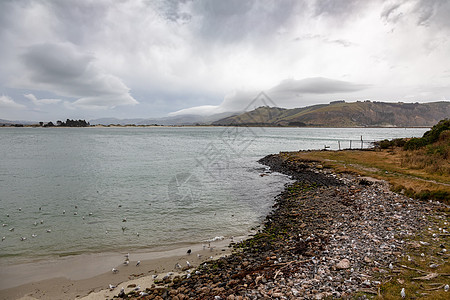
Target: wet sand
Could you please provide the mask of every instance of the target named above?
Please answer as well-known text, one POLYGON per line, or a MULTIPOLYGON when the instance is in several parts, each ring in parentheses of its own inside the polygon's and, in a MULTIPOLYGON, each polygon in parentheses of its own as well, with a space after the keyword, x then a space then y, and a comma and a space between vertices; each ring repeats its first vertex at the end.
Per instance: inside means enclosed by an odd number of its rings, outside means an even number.
MULTIPOLYGON (((81 299, 104 299, 118 294, 122 286, 126 293, 133 289, 126 287, 131 284, 150 286, 153 282, 153 275, 159 274, 158 280, 170 272, 185 273, 174 267, 177 262, 183 267, 187 266, 187 260, 194 268, 212 257, 217 258, 230 254, 230 238, 222 240, 211 242, 209 247, 208 243, 189 245, 174 250, 142 253, 137 252, 129 254, 129 266, 124 265, 125 253, 106 253, 74 256, 48 261, 17 265, 1 266, 0 271, 0 299, 81 299), (118 287, 112 290, 108 289, 110 284, 118 287), (191 255, 186 254, 187 249, 192 249, 191 255), (117 273, 113 274, 112 267, 118 269, 117 273), (137 261, 141 261, 140 266, 136 266, 137 261)), ((236 241, 246 237, 236 237, 236 241)))

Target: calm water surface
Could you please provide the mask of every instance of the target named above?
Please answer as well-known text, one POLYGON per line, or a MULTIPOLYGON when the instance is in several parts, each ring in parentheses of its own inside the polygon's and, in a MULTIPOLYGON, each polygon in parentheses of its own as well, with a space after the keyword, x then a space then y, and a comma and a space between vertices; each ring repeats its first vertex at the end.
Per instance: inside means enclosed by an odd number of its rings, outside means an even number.
POLYGON ((181 128, 154 127, 142 128, 0 128, 0 210, 1 236, 5 238, 0 244, 0 259, 2 263, 17 263, 52 257, 84 253, 136 249, 172 248, 185 244, 208 240, 217 236, 231 236, 244 235, 270 211, 274 198, 290 179, 280 174, 261 177, 266 168, 256 161, 267 154, 282 152, 329 147, 337 150, 339 140, 342 148, 347 148, 352 140, 352 147, 361 147, 361 135, 366 148, 371 141, 387 138, 422 136, 427 129, 354 129, 188 127, 181 128))

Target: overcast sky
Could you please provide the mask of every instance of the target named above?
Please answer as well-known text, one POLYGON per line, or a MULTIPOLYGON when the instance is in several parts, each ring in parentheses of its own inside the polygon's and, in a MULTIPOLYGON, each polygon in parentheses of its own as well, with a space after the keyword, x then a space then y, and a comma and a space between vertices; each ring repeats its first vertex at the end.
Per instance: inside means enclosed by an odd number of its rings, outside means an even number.
POLYGON ((92 0, 0 0, 0 119, 44 121, 71 118, 91 119, 102 117, 135 118, 159 117, 184 113, 208 114, 244 109, 259 92, 263 91, 280 107, 300 107, 342 99, 349 101, 364 100, 418 102, 450 100, 450 1, 446 0, 334 0, 251 1, 239 0, 196 1, 92 0))

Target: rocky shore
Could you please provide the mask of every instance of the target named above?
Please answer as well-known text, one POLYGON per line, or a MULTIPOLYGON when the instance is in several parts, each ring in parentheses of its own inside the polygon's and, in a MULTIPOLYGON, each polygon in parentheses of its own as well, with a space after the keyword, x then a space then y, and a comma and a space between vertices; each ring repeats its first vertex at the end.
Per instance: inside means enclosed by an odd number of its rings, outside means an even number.
MULTIPOLYGON (((185 270, 184 274, 156 280, 154 284, 126 294, 118 291, 116 298, 167 299, 310 299, 368 297, 379 294, 381 285, 392 278, 392 273, 399 265, 399 260, 406 259, 405 249, 410 245, 409 239, 418 231, 427 228, 431 211, 449 208, 438 202, 420 202, 392 192, 385 182, 344 174, 336 174, 314 161, 291 161, 287 155, 268 155, 260 161, 275 171, 290 175, 296 182, 286 187, 285 191, 276 198, 273 211, 269 214, 260 230, 252 238, 236 244, 232 242, 233 254, 216 260, 206 262, 196 269, 185 270)), ((447 247, 443 239, 440 248, 447 247)))

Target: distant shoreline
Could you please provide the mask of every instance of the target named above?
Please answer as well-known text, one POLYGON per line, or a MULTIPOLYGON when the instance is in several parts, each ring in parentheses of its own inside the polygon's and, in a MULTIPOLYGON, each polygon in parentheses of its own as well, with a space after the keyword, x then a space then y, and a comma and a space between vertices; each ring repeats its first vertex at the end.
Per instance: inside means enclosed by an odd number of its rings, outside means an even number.
POLYGON ((342 129, 349 128, 359 129, 372 128, 392 129, 413 128, 430 128, 433 126, 404 126, 400 127, 390 126, 359 126, 343 127, 321 126, 271 126, 267 125, 261 126, 237 125, 94 125, 83 127, 54 126, 50 127, 45 127, 36 125, 32 125, 14 126, 15 125, 1 126, 0 124, 0 129, 3 128, 43 128, 47 129, 54 128, 160 128, 180 128, 182 127, 197 128, 212 127, 210 128, 239 127, 264 128, 344 128, 342 129))

